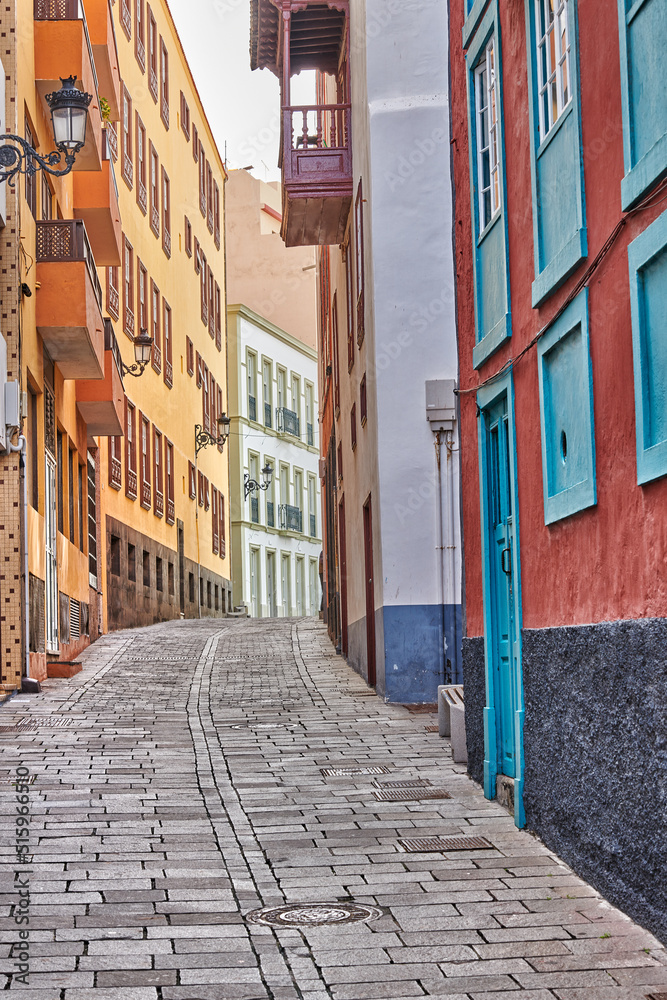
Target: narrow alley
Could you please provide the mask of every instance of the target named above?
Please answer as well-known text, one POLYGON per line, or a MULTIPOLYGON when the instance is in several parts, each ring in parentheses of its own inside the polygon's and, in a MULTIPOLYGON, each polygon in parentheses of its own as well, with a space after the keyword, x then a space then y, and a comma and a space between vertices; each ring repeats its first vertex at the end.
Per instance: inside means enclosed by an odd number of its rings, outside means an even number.
POLYGON ((2 707, 2 970, 5 989, 17 989, 24 1000, 396 1000, 445 995, 451 1000, 521 995, 528 1000, 636 1000, 667 995, 667 953, 654 938, 613 908, 527 832, 518 830, 504 808, 485 798, 433 729, 436 716, 383 703, 332 649, 322 625, 313 619, 177 621, 103 636, 83 653, 83 671, 70 680, 48 680, 40 694, 16 696, 2 707), (30 823, 16 826, 15 803, 28 795, 30 823), (17 853, 18 829, 29 830, 29 854, 17 853), (15 918, 28 910, 27 937, 15 918), (437 844, 430 838, 463 838, 437 844), (18 894, 27 881, 30 896, 18 894))

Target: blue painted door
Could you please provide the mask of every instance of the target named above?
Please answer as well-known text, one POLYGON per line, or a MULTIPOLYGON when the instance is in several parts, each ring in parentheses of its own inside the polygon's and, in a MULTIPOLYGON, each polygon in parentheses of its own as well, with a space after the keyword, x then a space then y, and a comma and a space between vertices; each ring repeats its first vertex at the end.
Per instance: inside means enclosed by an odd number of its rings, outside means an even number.
POLYGON ((488 513, 492 636, 489 646, 493 660, 491 667, 494 681, 498 772, 515 778, 515 715, 517 706, 516 617, 513 557, 514 539, 510 465, 511 457, 507 403, 507 397, 503 397, 486 412, 487 425, 488 513))

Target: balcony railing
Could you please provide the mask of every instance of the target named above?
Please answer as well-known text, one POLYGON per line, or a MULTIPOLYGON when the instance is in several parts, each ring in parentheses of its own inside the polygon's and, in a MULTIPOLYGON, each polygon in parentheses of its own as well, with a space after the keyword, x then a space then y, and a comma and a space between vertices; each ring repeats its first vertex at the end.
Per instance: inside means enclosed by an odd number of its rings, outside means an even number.
POLYGON ((314 436, 313 427, 312 423, 307 423, 307 444, 312 447, 314 443, 314 436))
POLYGON ((141 487, 141 506, 145 507, 146 509, 150 509, 151 503, 151 487, 150 482, 143 480, 141 487))
POLYGON ((274 505, 274 501, 267 501, 266 507, 267 519, 267 526, 271 527, 275 527, 274 505))
POLYGON ((79 0, 34 0, 33 10, 35 20, 76 20, 81 16, 79 12, 80 8, 79 0))
POLYGON ((302 532, 302 511, 297 507, 284 504, 279 506, 279 525, 282 530, 289 530, 297 532, 302 532))
POLYGON ((164 497, 162 493, 156 491, 155 496, 155 515, 160 517, 163 516, 164 510, 164 497))
POLYGON ((285 134, 288 138, 288 148, 294 151, 324 151, 328 153, 337 150, 349 150, 350 114, 350 104, 324 105, 295 106, 284 108, 284 122, 285 134))
POLYGON ((126 471, 126 494, 130 499, 135 500, 137 496, 137 474, 133 469, 129 468, 126 471))
POLYGON ((105 131, 106 137, 106 142, 111 156, 114 161, 118 159, 118 138, 115 124, 111 122, 107 122, 105 131))
POLYGON ((105 317, 104 322, 104 350, 112 352, 112 356, 122 383, 123 379, 123 373, 122 360, 119 347, 111 321, 105 317))
POLYGON ((120 460, 114 456, 110 456, 110 484, 115 490, 120 490, 122 486, 122 468, 120 460))
POLYGON ((252 523, 259 523, 259 502, 257 497, 251 497, 251 519, 252 523))
POLYGON ((271 404, 264 402, 264 425, 269 428, 273 427, 272 426, 272 411, 271 404))
POLYGON ((256 422, 256 397, 249 395, 248 400, 248 405, 249 419, 256 422))
POLYGON ((300 421, 297 413, 284 407, 278 407, 276 413, 276 429, 280 432, 292 435, 296 437, 300 437, 300 421))
POLYGON ((310 537, 316 537, 317 533, 316 524, 316 514, 310 514, 310 537))
POLYGON ((164 382, 170 389, 173 385, 173 368, 172 364, 169 360, 165 358, 164 365, 164 382))
POLYGON ((38 262, 52 262, 85 261, 88 273, 101 311, 103 310, 102 288, 98 277, 95 263, 83 220, 49 220, 37 222, 36 258, 38 262))

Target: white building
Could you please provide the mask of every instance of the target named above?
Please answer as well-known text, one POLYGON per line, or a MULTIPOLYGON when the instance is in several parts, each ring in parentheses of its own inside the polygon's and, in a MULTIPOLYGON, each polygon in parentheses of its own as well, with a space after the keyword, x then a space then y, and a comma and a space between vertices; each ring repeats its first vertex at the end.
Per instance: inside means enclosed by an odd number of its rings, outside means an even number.
POLYGON ((231 423, 230 438, 232 572, 234 605, 245 604, 253 617, 318 615, 320 608, 319 558, 321 549, 321 522, 318 468, 319 449, 316 351, 242 305, 231 305, 228 311, 229 389, 231 423), (268 465, 274 470, 267 490, 258 488, 245 495, 244 480, 262 485, 262 469, 268 465))

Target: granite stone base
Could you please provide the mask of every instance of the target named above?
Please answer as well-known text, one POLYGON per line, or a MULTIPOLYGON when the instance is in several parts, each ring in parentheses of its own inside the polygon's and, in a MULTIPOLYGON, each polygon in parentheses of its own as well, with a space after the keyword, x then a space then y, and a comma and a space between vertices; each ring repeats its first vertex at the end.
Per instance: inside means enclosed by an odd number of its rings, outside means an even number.
POLYGON ((483 785, 484 755, 484 733, 483 712, 485 704, 485 680, 484 637, 465 637, 462 641, 462 658, 467 748, 468 752, 468 773, 477 782, 483 785))
MULTIPOLYGON (((525 766, 524 802, 527 824, 583 878, 589 881, 612 902, 667 943, 667 619, 639 619, 580 626, 523 631, 523 671, 525 706, 524 744, 525 766)), ((483 652, 476 649, 481 640, 464 640, 464 665, 470 772, 479 781, 478 716, 479 678, 483 678, 483 652), (469 705, 476 704, 469 718, 469 705)))

